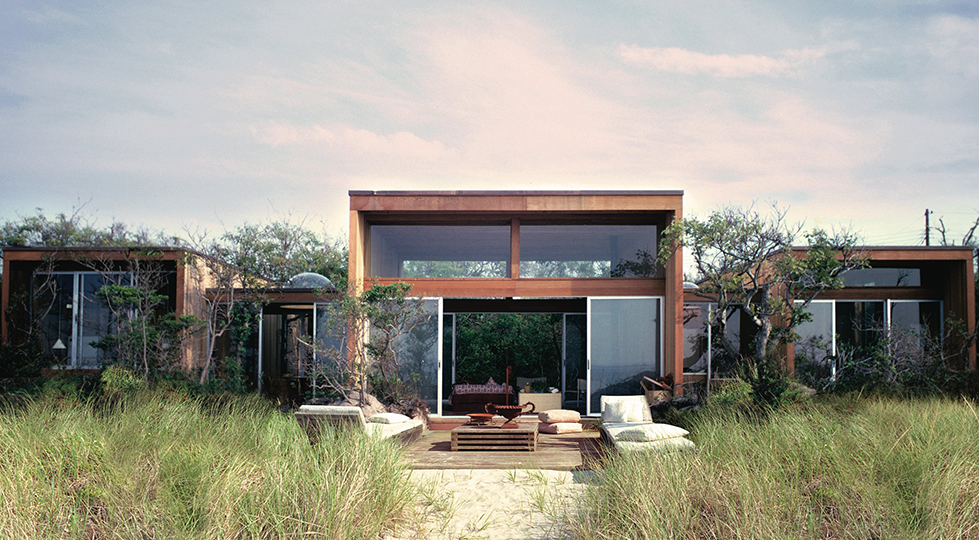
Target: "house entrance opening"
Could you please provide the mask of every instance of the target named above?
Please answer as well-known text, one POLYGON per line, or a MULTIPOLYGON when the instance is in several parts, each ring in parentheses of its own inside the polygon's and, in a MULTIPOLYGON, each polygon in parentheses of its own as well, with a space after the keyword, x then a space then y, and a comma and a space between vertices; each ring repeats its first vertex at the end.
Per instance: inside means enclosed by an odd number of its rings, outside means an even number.
POLYGON ((506 366, 513 366, 511 403, 538 400, 545 408, 568 408, 586 412, 586 299, 444 299, 442 361, 442 415, 460 415, 479 410, 489 401, 504 403, 505 395, 494 395, 503 389, 506 366))

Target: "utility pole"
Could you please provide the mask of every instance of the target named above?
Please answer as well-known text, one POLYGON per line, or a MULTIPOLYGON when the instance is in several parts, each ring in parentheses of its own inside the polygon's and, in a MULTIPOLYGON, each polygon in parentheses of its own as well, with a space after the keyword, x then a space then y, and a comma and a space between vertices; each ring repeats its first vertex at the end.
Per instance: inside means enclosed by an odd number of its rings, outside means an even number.
POLYGON ((931 213, 926 207, 925 214, 925 246, 930 246, 930 231, 929 214, 931 213))

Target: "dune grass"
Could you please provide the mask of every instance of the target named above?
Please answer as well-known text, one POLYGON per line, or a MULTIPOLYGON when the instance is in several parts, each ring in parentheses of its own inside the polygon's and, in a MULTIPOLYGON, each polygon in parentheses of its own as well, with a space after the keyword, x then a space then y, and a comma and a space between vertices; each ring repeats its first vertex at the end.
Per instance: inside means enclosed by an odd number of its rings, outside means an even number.
POLYGON ((721 409, 705 410, 689 418, 687 427, 701 450, 696 454, 636 454, 615 456, 601 473, 599 482, 587 492, 583 510, 571 520, 572 535, 581 539, 738 538, 889 538, 979 538, 979 415, 971 402, 935 399, 907 401, 882 398, 839 397, 817 400, 760 418, 721 409))
POLYGON ((112 402, 47 398, 4 408, 0 413, 0 526, 4 538, 324 538, 347 539, 376 538, 395 527, 410 525, 418 494, 407 478, 398 450, 392 445, 369 440, 366 436, 327 433, 312 447, 295 420, 255 396, 204 400, 144 391, 112 402))

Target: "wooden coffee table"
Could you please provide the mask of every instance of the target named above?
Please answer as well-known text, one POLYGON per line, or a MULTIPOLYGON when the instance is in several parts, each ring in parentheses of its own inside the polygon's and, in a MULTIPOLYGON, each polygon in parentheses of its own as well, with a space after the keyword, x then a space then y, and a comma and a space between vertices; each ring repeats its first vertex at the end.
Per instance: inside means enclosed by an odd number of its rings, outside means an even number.
POLYGON ((476 450, 517 451, 535 451, 538 437, 538 424, 535 422, 523 424, 514 429, 503 429, 498 425, 463 425, 451 430, 451 451, 476 450))

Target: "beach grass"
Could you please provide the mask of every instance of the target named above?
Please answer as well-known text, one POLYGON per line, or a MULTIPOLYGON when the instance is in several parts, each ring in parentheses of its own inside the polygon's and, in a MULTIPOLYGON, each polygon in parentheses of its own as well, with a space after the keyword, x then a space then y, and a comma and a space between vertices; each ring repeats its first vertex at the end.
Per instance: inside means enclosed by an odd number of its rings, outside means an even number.
POLYGON ((411 526, 418 493, 409 479, 396 446, 355 434, 325 432, 317 445, 311 446, 292 415, 279 412, 272 404, 255 396, 197 398, 147 391, 110 400, 45 397, 4 407, 0 413, 0 533, 5 538, 319 538, 356 539, 377 538, 396 529, 411 526))
POLYGON ((596 482, 586 493, 582 509, 571 518, 570 533, 578 539, 743 538, 888 538, 979 538, 979 418, 974 404, 965 400, 935 399, 907 400, 843 396, 817 399, 766 415, 747 414, 728 407, 703 410, 683 420, 699 448, 699 453, 635 453, 612 456, 596 482))

